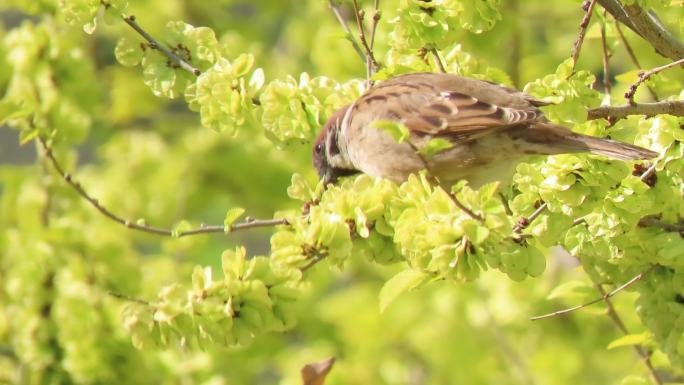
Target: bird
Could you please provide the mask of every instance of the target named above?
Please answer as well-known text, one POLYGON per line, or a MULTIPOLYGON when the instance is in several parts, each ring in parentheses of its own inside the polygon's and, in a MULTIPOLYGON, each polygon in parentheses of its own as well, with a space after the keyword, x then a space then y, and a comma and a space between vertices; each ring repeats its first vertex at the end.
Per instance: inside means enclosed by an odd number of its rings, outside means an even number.
POLYGON ((496 83, 452 74, 423 72, 400 75, 374 85, 352 103, 339 109, 330 116, 318 135, 313 146, 313 164, 325 185, 336 182, 339 177, 362 173, 400 183, 408 179, 410 175, 424 169, 443 186, 448 187, 461 180, 466 180, 473 189, 494 181, 509 183, 518 163, 533 155, 550 155, 587 152, 621 160, 643 160, 657 157, 657 153, 641 147, 609 139, 582 135, 547 119, 540 107, 550 104, 519 91, 496 83), (384 121, 402 124, 408 131, 407 139, 399 141, 377 125, 384 121), (442 139, 441 150, 428 157, 420 150, 436 139, 442 139))

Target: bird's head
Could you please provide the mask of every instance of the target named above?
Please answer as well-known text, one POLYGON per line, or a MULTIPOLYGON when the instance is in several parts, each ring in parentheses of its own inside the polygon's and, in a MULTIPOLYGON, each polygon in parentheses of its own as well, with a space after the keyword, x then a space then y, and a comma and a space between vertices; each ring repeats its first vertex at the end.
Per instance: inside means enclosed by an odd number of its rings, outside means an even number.
POLYGON ((345 106, 332 114, 317 137, 313 147, 313 164, 317 171, 320 178, 324 180, 325 186, 329 183, 334 183, 340 177, 354 174, 358 172, 352 165, 347 156, 345 147, 341 140, 341 128, 342 122, 349 106, 345 106))

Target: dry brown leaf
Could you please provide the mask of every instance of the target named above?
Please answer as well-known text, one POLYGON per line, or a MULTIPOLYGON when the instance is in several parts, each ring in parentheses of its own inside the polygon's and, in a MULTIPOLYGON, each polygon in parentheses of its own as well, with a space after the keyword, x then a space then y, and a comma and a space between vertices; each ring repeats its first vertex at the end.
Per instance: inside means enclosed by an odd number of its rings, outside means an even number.
POLYGON ((305 365, 301 370, 303 385, 323 385, 326 377, 332 368, 335 361, 334 356, 325 360, 305 365))

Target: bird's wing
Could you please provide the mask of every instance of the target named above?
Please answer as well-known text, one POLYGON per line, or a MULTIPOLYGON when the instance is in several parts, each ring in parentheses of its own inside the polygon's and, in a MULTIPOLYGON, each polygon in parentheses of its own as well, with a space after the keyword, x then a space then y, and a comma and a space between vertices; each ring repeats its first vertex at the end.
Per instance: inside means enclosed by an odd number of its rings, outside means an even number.
POLYGON ((377 113, 380 108, 384 113, 375 116, 376 119, 398 120, 408 127, 413 135, 445 138, 454 143, 470 141, 507 127, 523 125, 544 120, 543 112, 537 108, 530 97, 515 90, 487 82, 453 75, 424 73, 399 76, 383 83, 371 90, 358 101, 357 105, 380 103, 373 108, 377 113))

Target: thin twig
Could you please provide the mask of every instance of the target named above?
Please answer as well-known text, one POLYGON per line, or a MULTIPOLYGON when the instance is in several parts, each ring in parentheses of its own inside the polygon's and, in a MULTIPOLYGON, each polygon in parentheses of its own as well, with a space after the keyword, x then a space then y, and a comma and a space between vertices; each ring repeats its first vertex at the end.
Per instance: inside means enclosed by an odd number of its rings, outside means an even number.
POLYGON ((597 0, 601 5, 619 21, 621 22, 651 44, 658 53, 673 60, 677 60, 684 57, 684 44, 662 24, 655 13, 651 11, 646 11, 639 6, 637 2, 623 6, 619 0, 597 0))
POLYGON ((536 382, 534 376, 531 372, 526 360, 526 356, 517 350, 517 345, 511 342, 502 326, 498 323, 490 304, 490 293, 479 285, 476 286, 478 297, 484 305, 487 321, 486 330, 489 331, 496 341, 496 345, 506 359, 510 363, 511 369, 516 369, 520 382, 527 385, 534 385, 536 382))
MULTIPOLYGON (((614 24, 620 38, 629 56, 634 64, 639 71, 643 69, 630 44, 624 35, 620 26, 621 23, 616 20, 614 24)), ((654 100, 658 100, 659 99, 655 91, 651 86, 647 84, 646 86, 654 100)))
POLYGON ((447 72, 438 52, 435 48, 428 49, 431 53, 435 62, 442 73, 446 73, 447 72))
POLYGON ((675 100, 673 101, 663 101, 652 103, 640 103, 631 105, 615 106, 603 106, 588 110, 588 120, 607 118, 614 120, 618 120, 626 117, 630 115, 643 115, 650 117, 662 114, 667 114, 675 116, 684 116, 684 101, 675 100))
POLYGON ((657 164, 657 162, 653 162, 653 164, 640 176, 640 180, 645 183, 647 182, 647 181, 655 172, 657 164))
POLYGON ((256 220, 252 219, 239 223, 234 224, 227 228, 224 226, 201 226, 198 228, 178 232, 171 229, 161 228, 138 223, 125 219, 115 214, 90 195, 78 182, 74 180, 70 174, 66 173, 61 165, 57 160, 44 138, 38 137, 45 155, 50 161, 57 172, 68 185, 70 186, 92 206, 105 216, 118 223, 128 228, 153 234, 176 237, 181 237, 199 234, 216 233, 227 233, 244 229, 260 227, 266 227, 289 224, 286 219, 278 219, 256 220))
POLYGON ((622 42, 628 54, 635 65, 638 69, 642 69, 642 68, 638 59, 631 46, 628 41, 624 35, 620 26, 621 23, 616 20, 615 21, 615 27, 622 42))
POLYGON ((327 254, 319 253, 317 253, 306 265, 301 268, 300 269, 301 272, 304 272, 308 270, 323 260, 327 257, 327 254))
POLYGON ((353 0, 354 11, 359 31, 359 40, 365 51, 366 62, 367 70, 367 82, 369 87, 371 84, 371 77, 379 67, 374 55, 372 48, 370 47, 366 38, 365 30, 363 24, 363 14, 359 7, 357 0, 353 0))
POLYGON ((545 211, 547 207, 547 202, 543 202, 529 217, 524 217, 519 220, 518 224, 514 227, 513 231, 516 233, 520 233, 524 229, 527 227, 538 217, 545 211))
POLYGON ((645 81, 652 76, 667 69, 680 65, 684 64, 684 58, 678 60, 662 66, 656 67, 652 69, 645 72, 641 71, 638 78, 636 82, 630 86, 629 90, 625 93, 625 97, 631 105, 634 105, 634 96, 636 92, 638 87, 645 81))
POLYGON ((498 194, 499 197, 501 201, 507 216, 513 216, 513 213, 506 197, 503 193, 499 191, 498 194))
POLYGON ((363 51, 354 36, 346 21, 342 15, 339 4, 335 3, 335 0, 329 0, 329 6, 338 21, 341 25, 347 35, 347 38, 351 43, 354 49, 365 64, 366 58, 363 51))
MULTIPOLYGON (((40 183, 45 193, 45 201, 41 211, 41 220, 43 227, 47 228, 50 224, 50 214, 52 207, 53 196, 52 189, 53 182, 51 176, 47 157, 44 155, 40 155, 40 143, 36 142, 35 144, 37 153, 40 160, 41 170, 40 179, 40 183)), ((32 127, 34 125, 30 123, 32 127)))
POLYGON ((200 76, 201 71, 193 66, 185 60, 174 53, 165 47, 148 33, 138 24, 134 15, 129 16, 123 16, 123 20, 137 32, 146 40, 148 41, 150 47, 157 50, 178 66, 196 76, 200 76))
MULTIPOLYGON (((479 215, 474 212, 460 201, 453 192, 449 191, 445 188, 443 189, 451 199, 454 204, 472 218, 484 224, 484 219, 479 215)), ((441 184, 437 177, 436 177, 431 173, 428 161, 425 158, 416 145, 413 144, 410 140, 406 140, 406 142, 413 150, 419 158, 423 164, 425 170, 429 178, 433 180, 436 183, 441 186, 441 184)))
POLYGON ((654 227, 662 229, 669 232, 684 232, 684 223, 680 223, 674 224, 666 223, 657 218, 653 217, 644 217, 639 221, 638 225, 641 227, 654 227))
POLYGON ((572 67, 571 76, 574 74, 582 46, 590 20, 592 16, 594 7, 597 0, 591 0, 586 10, 586 13, 583 18, 580 24, 579 28, 579 32, 577 38, 574 43, 572 51, 572 57, 573 63, 572 67))
MULTIPOLYGON (((603 288, 601 284, 596 284, 596 288, 603 297, 605 297, 604 301, 606 304, 609 316, 624 335, 629 335, 630 333, 626 326, 618 314, 615 308, 603 288)), ((652 377, 654 383, 658 385, 662 385, 663 381, 659 376, 652 364, 649 354, 639 345, 633 345, 636 352, 641 358, 652 377)))
POLYGON ((637 282, 645 275, 654 269, 655 265, 642 272, 638 274, 634 277, 622 285, 610 292, 605 294, 600 297, 586 303, 568 308, 556 311, 546 314, 530 318, 530 320, 534 321, 553 317, 562 315, 567 314, 603 301, 604 301, 637 282))
POLYGON ((474 219, 482 223, 484 223, 484 221, 483 217, 477 214, 470 209, 461 202, 459 201, 454 192, 447 192, 447 193, 455 205, 469 216, 474 219))
POLYGON ((600 28, 601 39, 602 49, 603 76, 604 92, 607 96, 609 101, 611 94, 611 82, 609 68, 609 59, 610 55, 606 37, 606 24, 605 20, 607 11, 604 9, 604 19, 601 23, 600 28))
POLYGON ((374 0, 374 11, 370 37, 370 49, 373 50, 374 48, 375 39, 377 27, 379 22, 381 18, 381 14, 379 10, 379 0, 374 0))
POLYGON ((120 293, 112 291, 108 291, 107 293, 111 296, 120 299, 130 302, 132 302, 140 304, 147 306, 151 306, 150 302, 137 298, 131 297, 127 295, 120 293))

